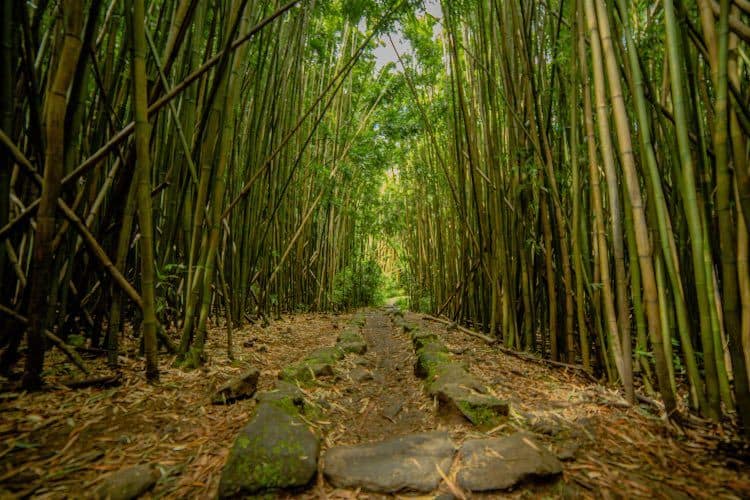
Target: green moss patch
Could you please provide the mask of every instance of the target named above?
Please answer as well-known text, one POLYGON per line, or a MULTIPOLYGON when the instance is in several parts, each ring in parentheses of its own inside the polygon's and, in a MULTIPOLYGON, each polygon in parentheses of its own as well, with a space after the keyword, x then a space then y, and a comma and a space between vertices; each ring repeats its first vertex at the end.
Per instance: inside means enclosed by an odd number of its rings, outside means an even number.
POLYGON ((314 478, 317 471, 317 459, 319 451, 319 440, 296 415, 296 410, 289 410, 295 407, 291 397, 271 401, 261 402, 253 419, 241 430, 234 443, 222 473, 219 488, 219 498, 234 498, 281 489, 296 488, 309 484, 314 478), (290 408, 283 407, 290 404, 290 408))

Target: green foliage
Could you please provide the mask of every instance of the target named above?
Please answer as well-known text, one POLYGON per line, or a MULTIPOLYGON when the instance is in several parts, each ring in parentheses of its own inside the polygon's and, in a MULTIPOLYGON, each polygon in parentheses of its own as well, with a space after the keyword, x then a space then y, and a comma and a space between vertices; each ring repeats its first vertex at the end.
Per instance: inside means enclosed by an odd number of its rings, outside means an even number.
POLYGON ((357 261, 338 272, 334 278, 333 299, 334 306, 339 309, 344 309, 375 304, 376 295, 382 279, 382 271, 375 259, 367 259, 362 261, 357 261))

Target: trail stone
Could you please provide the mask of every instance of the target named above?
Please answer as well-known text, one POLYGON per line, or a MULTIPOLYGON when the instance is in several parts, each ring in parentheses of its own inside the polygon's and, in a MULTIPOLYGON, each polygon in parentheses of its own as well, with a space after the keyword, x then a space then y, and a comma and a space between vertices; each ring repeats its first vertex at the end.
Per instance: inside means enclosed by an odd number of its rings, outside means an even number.
POLYGON ((534 441, 527 433, 517 433, 507 437, 467 440, 460 449, 459 454, 461 464, 457 476, 458 483, 462 488, 476 492, 508 489, 527 479, 534 478, 542 478, 559 475, 562 471, 562 464, 551 452, 534 441))
POLYGON ((392 421, 394 421, 396 417, 401 411, 403 408, 403 404, 400 402, 396 402, 383 409, 382 414, 387 418, 392 421))
POLYGON ((362 338, 357 329, 349 328, 340 333, 337 337, 337 343, 346 342, 354 342, 361 341, 362 338))
POLYGON ((403 491, 429 492, 437 488, 442 478, 437 467, 447 474, 450 468, 455 448, 446 432, 429 432, 400 437, 370 444, 355 446, 339 446, 329 449, 324 456, 323 472, 327 480, 336 487, 347 488, 359 488, 378 493, 392 493, 403 491))
POLYGON ((256 398, 259 403, 276 403, 288 407, 292 405, 298 408, 300 411, 304 409, 304 393, 295 385, 283 380, 276 380, 274 389, 270 391, 265 391, 258 394, 256 398))
POLYGON ((369 371, 361 367, 355 367, 349 372, 349 376, 351 380, 357 383, 361 383, 361 382, 373 380, 373 374, 369 371))
POLYGON ((352 341, 340 342, 337 347, 347 354, 351 353, 361 355, 365 354, 367 351, 367 343, 363 341, 352 341))
POLYGON ((151 464, 142 464, 118 470, 105 477, 103 481, 96 489, 92 497, 97 499, 120 500, 129 500, 138 497, 153 487, 160 477, 160 473, 158 469, 151 464))
POLYGON ((417 352, 417 362, 415 366, 415 374, 417 377, 424 378, 434 376, 438 367, 450 362, 450 356, 447 352, 435 349, 433 350, 423 348, 417 352))
POLYGON ((344 357, 344 352, 337 347, 324 347, 316 349, 309 354, 306 359, 310 361, 318 361, 322 363, 327 363, 332 364, 344 357))
POLYGON ((404 322, 402 325, 403 332, 406 333, 410 333, 418 329, 418 327, 416 324, 404 322))
POLYGON ((290 365, 284 368, 280 374, 280 379, 290 382, 310 382, 318 377, 327 376, 332 376, 334 373, 332 364, 327 362, 322 362, 315 359, 311 359, 290 365))
POLYGON ((219 486, 219 498, 233 498, 273 490, 303 487, 310 483, 316 474, 319 448, 319 440, 295 414, 271 403, 262 403, 250 423, 241 430, 234 443, 222 473, 219 486))
POLYGON ((349 329, 340 334, 337 339, 337 348, 345 354, 349 354, 351 353, 361 355, 365 354, 367 350, 367 344, 364 339, 357 330, 349 329))
POLYGON ((412 342, 416 350, 423 348, 426 344, 434 342, 439 342, 437 335, 433 333, 424 331, 417 331, 412 334, 412 342))
POLYGON ((428 388, 430 395, 436 395, 441 388, 446 385, 458 385, 475 391, 484 394, 488 392, 486 386, 479 379, 468 372, 461 364, 454 362, 449 362, 438 366, 434 370, 434 379, 431 380, 428 388))
POLYGON ((256 390, 260 372, 257 368, 250 368, 237 377, 231 380, 222 386, 213 394, 212 399, 213 404, 227 404, 235 401, 252 397, 256 390))
POLYGON ((509 408, 508 403, 490 395, 478 393, 464 386, 453 384, 444 384, 436 393, 440 406, 441 413, 459 413, 475 425, 480 426, 491 426, 496 424, 499 418, 508 414, 509 408))

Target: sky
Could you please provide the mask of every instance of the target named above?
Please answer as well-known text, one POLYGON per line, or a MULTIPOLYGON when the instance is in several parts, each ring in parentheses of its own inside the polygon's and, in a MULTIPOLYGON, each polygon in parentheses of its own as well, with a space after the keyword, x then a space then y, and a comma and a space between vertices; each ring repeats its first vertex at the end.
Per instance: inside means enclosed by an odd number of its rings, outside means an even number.
MULTIPOLYGON (((397 56, 387 36, 380 38, 374 53, 376 60, 376 72, 389 62, 394 62, 398 67, 399 65, 397 56)), ((403 38, 399 25, 398 24, 396 30, 390 33, 390 34, 397 49, 400 54, 412 53, 412 48, 410 43, 403 38)), ((439 0, 423 0, 424 10, 419 11, 426 12, 438 19, 442 19, 442 12, 439 0)), ((436 36, 443 29, 439 22, 436 26, 436 36)))

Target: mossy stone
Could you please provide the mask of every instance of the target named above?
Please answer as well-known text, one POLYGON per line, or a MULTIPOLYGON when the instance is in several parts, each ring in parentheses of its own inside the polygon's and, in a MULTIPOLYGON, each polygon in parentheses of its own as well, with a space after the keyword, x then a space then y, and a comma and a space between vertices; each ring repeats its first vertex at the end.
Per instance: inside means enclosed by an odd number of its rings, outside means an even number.
POLYGON ((309 354, 306 358, 307 361, 317 361, 322 363, 326 363, 333 364, 344 357, 344 352, 337 347, 324 347, 316 349, 309 354))
POLYGON ((363 339, 358 341, 353 341, 339 342, 337 345, 338 348, 347 354, 351 353, 361 355, 365 354, 367 351, 367 344, 363 339))
POLYGON ((429 382, 428 391, 430 395, 435 395, 444 385, 452 384, 462 386, 483 394, 488 392, 486 386, 476 377, 469 373, 463 365, 452 360, 451 362, 440 365, 433 370, 433 377, 429 382))
POLYGON ((219 486, 219 498, 233 498, 275 490, 305 487, 312 481, 317 471, 317 461, 319 450, 319 440, 304 424, 300 419, 274 404, 266 402, 260 404, 254 418, 241 430, 234 443, 222 473, 219 486))
POLYGON ((404 322, 402 325, 403 332, 406 333, 410 333, 418 330, 418 326, 417 325, 412 323, 404 322))
POLYGON ((361 336, 356 329, 348 328, 339 334, 337 338, 337 343, 348 342, 355 342, 363 340, 361 336))
POLYGON ((432 379, 436 373, 439 366, 450 362, 450 355, 446 352, 439 350, 431 350, 421 349, 417 355, 417 362, 415 368, 415 375, 421 378, 425 378, 432 379))
POLYGON ((497 424, 500 418, 508 414, 509 406, 506 402, 487 394, 479 394, 464 386, 457 384, 445 384, 436 393, 442 412, 459 412, 473 424, 481 428, 491 427, 497 424))
POLYGON ((418 350, 425 346, 428 343, 439 342, 437 335, 433 333, 424 331, 415 331, 411 336, 412 342, 416 350, 418 350))
POLYGON ((280 379, 289 382, 310 383, 318 377, 325 376, 329 376, 333 375, 333 368, 331 363, 322 361, 315 359, 307 359, 300 362, 289 365, 283 368, 279 376, 280 379))

